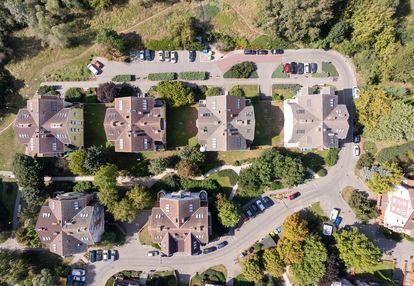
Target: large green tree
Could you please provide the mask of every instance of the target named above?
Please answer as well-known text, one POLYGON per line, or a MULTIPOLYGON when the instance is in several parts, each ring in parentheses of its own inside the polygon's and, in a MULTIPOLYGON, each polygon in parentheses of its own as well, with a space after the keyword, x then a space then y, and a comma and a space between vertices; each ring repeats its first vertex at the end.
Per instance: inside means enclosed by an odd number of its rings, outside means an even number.
POLYGON ((302 244, 300 241, 294 240, 290 240, 285 237, 282 237, 278 242, 277 246, 277 250, 279 254, 283 259, 285 263, 285 264, 289 264, 298 263, 300 262, 303 255, 302 244))
POLYGON ((96 173, 94 179, 94 183, 99 189, 103 190, 116 188, 116 182, 118 174, 118 170, 117 166, 112 164, 107 164, 109 165, 102 166, 96 173))
POLYGON ((32 281, 32 285, 35 286, 45 286, 58 285, 58 277, 54 276, 49 269, 45 268, 41 270, 41 273, 33 277, 32 281))
POLYGON ((19 185, 23 188, 31 187, 38 189, 44 187, 42 172, 41 168, 38 163, 35 159, 29 156, 20 153, 16 153, 13 158, 12 169, 15 176, 18 181, 19 185))
POLYGON ((276 249, 277 248, 269 248, 264 251, 263 256, 264 269, 274 277, 281 277, 285 271, 285 264, 282 257, 279 254, 276 249))
POLYGON ((174 107, 178 107, 192 104, 194 102, 195 98, 194 92, 187 86, 183 83, 178 81, 161 81, 157 86, 156 90, 159 95, 163 98, 167 100, 170 105, 174 107))
POLYGON ((395 53, 390 62, 391 70, 390 76, 393 80, 400 81, 406 83, 414 83, 414 72, 413 68, 414 64, 414 42, 402 47, 395 53))
POLYGON ((218 216, 221 224, 225 227, 231 227, 235 226, 240 219, 241 215, 241 210, 239 206, 239 205, 228 200, 220 193, 216 196, 216 206, 218 210, 218 216))
POLYGON ((88 170, 84 167, 84 163, 86 155, 86 150, 84 149, 79 149, 70 153, 68 157, 68 164, 70 171, 76 175, 86 175, 88 174, 88 170))
POLYGON ((261 281, 263 277, 262 264, 258 256, 256 255, 252 255, 245 259, 245 260, 242 264, 242 271, 243 275, 246 279, 250 281, 257 282, 261 281))
POLYGON ((359 232, 358 228, 354 228, 351 230, 344 230, 334 233, 334 236, 339 253, 340 257, 348 267, 352 267, 355 271, 360 272, 371 272, 378 264, 380 260, 382 255, 381 251, 375 243, 371 240, 364 234, 359 232))
POLYGON ((394 189, 394 187, 400 183, 403 178, 403 173, 399 165, 395 162, 386 162, 380 165, 386 171, 385 174, 373 173, 372 177, 367 184, 371 191, 377 193, 386 193, 394 189))

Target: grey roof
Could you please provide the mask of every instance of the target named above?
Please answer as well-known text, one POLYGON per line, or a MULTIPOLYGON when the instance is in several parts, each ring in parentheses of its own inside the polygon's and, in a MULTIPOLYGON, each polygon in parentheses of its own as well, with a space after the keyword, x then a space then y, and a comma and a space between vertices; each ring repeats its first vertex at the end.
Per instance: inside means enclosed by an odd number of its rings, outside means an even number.
POLYGON ((339 146, 339 139, 345 139, 349 129, 349 114, 347 108, 344 104, 338 104, 338 97, 334 92, 333 88, 324 86, 319 94, 313 94, 310 88, 302 88, 300 92, 295 99, 284 101, 284 114, 285 120, 284 125, 285 147, 311 148, 333 148, 339 146))
POLYGON ((254 138, 255 128, 255 118, 254 109, 249 100, 239 96, 223 96, 216 96, 208 97, 204 100, 199 100, 198 117, 197 122, 198 132, 197 137, 200 145, 205 147, 207 151, 248 150, 254 138))

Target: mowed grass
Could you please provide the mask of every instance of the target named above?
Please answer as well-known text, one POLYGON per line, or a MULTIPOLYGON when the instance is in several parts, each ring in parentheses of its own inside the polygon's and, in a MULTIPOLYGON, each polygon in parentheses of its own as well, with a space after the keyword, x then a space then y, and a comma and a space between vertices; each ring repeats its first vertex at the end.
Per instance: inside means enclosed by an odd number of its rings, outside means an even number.
POLYGON ((104 128, 103 124, 105 116, 106 108, 105 104, 88 104, 84 106, 84 141, 85 147, 96 146, 104 146, 107 142, 104 128))
POLYGON ((281 132, 283 128, 284 119, 282 110, 279 104, 274 102, 266 101, 262 101, 253 103, 255 112, 256 123, 255 130, 255 137, 253 143, 254 146, 279 146, 281 143, 281 132))
POLYGON ((259 90, 258 85, 235 85, 240 88, 244 91, 244 96, 249 99, 254 100, 258 100, 259 98, 259 90))
POLYGON ((200 286, 205 285, 203 281, 217 282, 221 283, 225 283, 226 281, 227 274, 227 270, 225 266, 223 265, 218 265, 210 268, 199 274, 196 274, 192 279, 190 285, 193 286, 200 286))
POLYGON ((383 261, 377 265, 373 270, 372 268, 372 273, 358 273, 356 274, 356 278, 362 280, 367 280, 380 283, 380 285, 394 285, 393 279, 394 263, 393 261, 383 261))
POLYGON ((168 107, 167 110, 167 144, 168 148, 173 149, 180 147, 185 146, 193 142, 195 137, 197 133, 196 120, 198 115, 197 110, 195 106, 185 106, 176 108, 168 107))
POLYGON ((11 126, 4 132, 0 136, 0 170, 12 170, 12 163, 13 157, 15 153, 24 153, 25 149, 25 145, 21 144, 15 134, 13 127, 11 126))

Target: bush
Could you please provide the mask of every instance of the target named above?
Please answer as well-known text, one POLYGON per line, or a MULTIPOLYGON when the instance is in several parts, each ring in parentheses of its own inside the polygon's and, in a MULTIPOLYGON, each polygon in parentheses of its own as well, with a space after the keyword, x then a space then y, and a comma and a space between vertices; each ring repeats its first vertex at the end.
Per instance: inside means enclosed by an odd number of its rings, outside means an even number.
POLYGON ((208 73, 206 72, 180 72, 179 74, 179 78, 182 80, 203 80, 207 79, 208 75, 208 73))
POLYGON ((173 72, 168 72, 164 73, 152 73, 148 74, 148 80, 155 81, 163 81, 174 80, 177 78, 177 74, 173 72))
POLYGON ((275 94, 272 95, 272 100, 275 101, 283 101, 284 99, 285 98, 281 95, 275 94))
POLYGON ((115 98, 119 96, 120 91, 118 87, 113 83, 112 82, 108 82, 106 83, 100 84, 97 89, 97 97, 98 101, 104 103, 108 103, 113 102, 115 98))
POLYGON ((212 87, 208 88, 208 89, 205 94, 207 96, 218 96, 222 94, 221 88, 217 87, 212 87))
POLYGON ((128 74, 120 74, 122 75, 117 75, 112 78, 112 81, 119 82, 123 82, 132 81, 133 78, 132 75, 128 74))
POLYGON ((363 144, 363 150, 367 152, 372 154, 376 154, 377 152, 376 144, 373 142, 369 141, 365 141, 363 144))
POLYGON ((352 193, 349 203, 350 207, 352 208, 356 215, 357 219, 362 220, 360 221, 366 222, 371 219, 375 218, 378 216, 378 212, 376 208, 376 203, 374 200, 370 200, 367 193, 355 190, 352 193))
POLYGON ((404 154, 414 149, 414 141, 410 141, 410 142, 400 145, 383 149, 377 154, 377 160, 379 163, 383 163, 394 159, 399 156, 404 154))
POLYGON ((162 81, 157 86, 156 90, 160 97, 164 98, 170 105, 174 107, 178 107, 192 104, 194 102, 195 98, 194 92, 187 86, 183 82, 166 81, 162 81))
POLYGON ((323 168, 321 169, 316 173, 321 177, 323 177, 327 175, 327 173, 326 169, 323 168))
POLYGON ((59 93, 54 86, 49 86, 43 85, 45 86, 40 86, 37 92, 40 95, 52 96, 56 96, 60 94, 59 93))
POLYGON ((81 88, 77 88, 71 87, 73 88, 69 88, 65 93, 65 101, 72 102, 81 102, 84 95, 83 91, 81 88))
POLYGON ((254 63, 252 62, 246 61, 235 65, 231 67, 228 71, 224 73, 223 77, 226 78, 247 78, 251 77, 254 72, 256 71, 256 67, 254 63))
POLYGON ((243 89, 238 86, 234 86, 234 88, 233 86, 229 93, 230 96, 245 96, 245 93, 243 89))
POLYGON ((371 167, 373 164, 375 159, 371 153, 364 153, 366 154, 362 154, 357 162, 356 168, 359 169, 359 170, 365 167, 371 167))
POLYGON ((326 159, 325 157, 325 162, 328 166, 332 166, 336 164, 338 159, 338 155, 340 150, 339 148, 330 148, 328 152, 326 159))
POLYGON ((169 162, 168 158, 165 158, 159 157, 149 161, 150 162, 148 168, 148 170, 151 174, 156 175, 161 173, 166 170, 167 167, 169 162))

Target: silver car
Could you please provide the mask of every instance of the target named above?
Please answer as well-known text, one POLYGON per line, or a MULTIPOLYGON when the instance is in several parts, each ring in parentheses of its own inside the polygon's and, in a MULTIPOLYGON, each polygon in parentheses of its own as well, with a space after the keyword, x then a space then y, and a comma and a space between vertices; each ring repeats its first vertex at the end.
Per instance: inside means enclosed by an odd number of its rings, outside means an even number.
POLYGON ((171 62, 175 64, 176 62, 177 64, 178 56, 178 55, 176 51, 172 51, 171 54, 171 62))
POLYGON ((164 57, 164 51, 158 51, 158 57, 159 61, 163 62, 165 60, 164 57))

